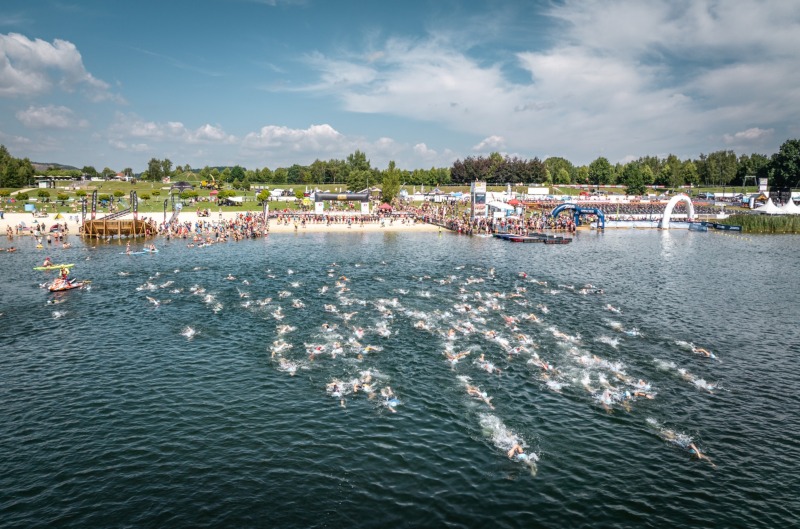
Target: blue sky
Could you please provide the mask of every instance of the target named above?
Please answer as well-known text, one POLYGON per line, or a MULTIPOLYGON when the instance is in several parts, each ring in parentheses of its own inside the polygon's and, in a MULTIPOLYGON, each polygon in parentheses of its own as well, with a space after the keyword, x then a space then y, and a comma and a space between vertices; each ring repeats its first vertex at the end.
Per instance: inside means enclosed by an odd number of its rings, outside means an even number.
POLYGON ((136 0, 4 0, 0 5, 0 140, 14 155, 38 161, 142 171, 150 158, 169 158, 176 165, 240 165, 251 168, 287 166, 344 157, 360 148, 377 168, 385 168, 391 159, 404 169, 450 166, 455 159, 498 152, 524 158, 562 156, 580 165, 604 155, 613 163, 649 155, 691 157, 721 149, 772 155, 786 139, 800 137, 800 5, 782 0, 634 0, 534 1, 136 0))

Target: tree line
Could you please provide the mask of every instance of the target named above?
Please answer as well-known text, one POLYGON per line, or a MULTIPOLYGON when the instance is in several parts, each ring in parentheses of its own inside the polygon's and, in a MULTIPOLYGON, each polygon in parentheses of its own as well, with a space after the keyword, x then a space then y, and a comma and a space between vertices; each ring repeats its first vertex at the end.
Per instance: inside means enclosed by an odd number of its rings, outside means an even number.
MULTIPOLYGON (((625 186, 630 194, 642 194, 648 185, 659 185, 674 189, 684 185, 721 187, 743 185, 745 177, 768 178, 772 187, 800 186, 800 139, 791 139, 783 143, 778 152, 769 157, 761 154, 737 155, 731 150, 702 153, 695 159, 682 159, 672 154, 665 157, 646 156, 624 163, 611 164, 607 158, 599 157, 587 165, 576 165, 562 157, 524 159, 502 155, 498 153, 456 160, 451 167, 408 170, 399 169, 393 161, 383 170, 372 166, 365 153, 357 149, 345 159, 316 160, 308 166, 296 164, 289 167, 247 169, 238 165, 233 167, 192 169, 189 164, 173 166, 172 160, 152 158, 138 179, 158 181, 165 177, 190 180, 198 179, 230 184, 234 189, 248 189, 254 184, 287 185, 307 185, 320 184, 339 185, 353 191, 359 191, 371 186, 388 186, 413 185, 431 186, 453 184, 466 185, 476 180, 498 185, 502 184, 537 183, 546 185, 579 184, 598 186, 619 184, 625 186)), ((35 172, 30 160, 13 158, 4 146, 0 145, 0 187, 13 188, 32 184, 35 172)), ((75 176, 112 176, 117 173, 107 167, 99 172, 91 166, 84 166, 81 171, 74 170, 75 176)), ((121 172, 126 176, 135 177, 133 170, 128 167, 121 172)), ((64 169, 49 171, 45 174, 65 174, 64 169)))
POLYGON ((664 157, 646 156, 624 163, 611 164, 607 158, 599 157, 587 165, 578 166, 563 157, 550 157, 542 161, 537 158, 530 160, 522 160, 494 153, 486 157, 470 157, 455 162, 451 170, 451 179, 453 183, 467 184, 475 180, 482 180, 491 184, 540 183, 548 185, 567 185, 574 184, 595 186, 612 185, 622 185, 636 192, 630 194, 641 194, 647 186, 658 185, 670 188, 678 188, 685 185, 715 187, 744 185, 746 177, 769 178, 771 186, 780 187, 800 186, 800 140, 787 140, 773 157, 757 154, 737 156, 733 151, 718 151, 701 155, 696 159, 682 160, 673 154, 664 157))

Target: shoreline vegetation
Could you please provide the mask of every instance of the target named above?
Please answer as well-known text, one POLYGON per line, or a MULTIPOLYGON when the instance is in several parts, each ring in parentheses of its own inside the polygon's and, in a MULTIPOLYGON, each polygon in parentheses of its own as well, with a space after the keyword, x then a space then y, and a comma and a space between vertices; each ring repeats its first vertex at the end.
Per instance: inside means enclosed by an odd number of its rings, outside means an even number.
POLYGON ((726 219, 722 219, 716 222, 721 224, 742 226, 742 233, 755 234, 800 234, 800 215, 732 215, 726 219))

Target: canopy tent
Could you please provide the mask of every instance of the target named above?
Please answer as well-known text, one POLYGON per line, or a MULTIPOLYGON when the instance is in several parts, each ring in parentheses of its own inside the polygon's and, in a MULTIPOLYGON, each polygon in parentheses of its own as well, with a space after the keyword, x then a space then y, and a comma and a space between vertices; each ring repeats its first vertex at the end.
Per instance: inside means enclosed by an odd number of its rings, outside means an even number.
POLYGON ((186 190, 193 190, 194 186, 190 183, 186 181, 179 181, 171 186, 170 190, 176 189, 181 192, 185 191, 186 190))
POLYGON ((508 201, 508 204, 515 207, 520 205, 522 203, 517 199, 512 199, 508 201))
POLYGON ((790 198, 782 207, 778 208, 781 213, 788 214, 800 214, 800 206, 795 205, 794 201, 790 198))
POLYGON ((511 211, 515 209, 514 207, 506 203, 499 201, 494 201, 487 203, 487 206, 495 208, 502 211, 511 211))
POLYGON ((767 214, 772 215, 784 213, 780 208, 776 207, 770 197, 764 206, 759 207, 752 210, 761 214, 767 214))
POLYGON ((379 207, 378 205, 378 209, 384 211, 390 211, 393 209, 391 205, 387 203, 382 203, 379 207))

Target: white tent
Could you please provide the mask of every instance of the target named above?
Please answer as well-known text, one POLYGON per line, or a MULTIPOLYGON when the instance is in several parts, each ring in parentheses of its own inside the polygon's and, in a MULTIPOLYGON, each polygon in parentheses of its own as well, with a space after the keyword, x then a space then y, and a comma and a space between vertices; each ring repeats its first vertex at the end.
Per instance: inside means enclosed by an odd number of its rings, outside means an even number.
POLYGON ((776 207, 770 197, 764 206, 757 207, 752 211, 762 214, 767 214, 772 215, 784 213, 780 208, 776 207))
POLYGON ((487 203, 488 207, 492 207, 502 211, 512 211, 516 208, 506 203, 499 201, 492 201, 487 203))
POLYGON ((780 212, 787 214, 800 214, 800 206, 795 205, 794 201, 790 198, 783 206, 779 208, 780 212))

